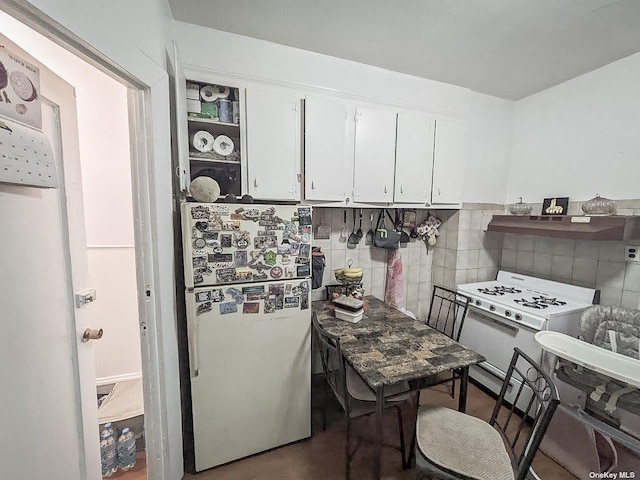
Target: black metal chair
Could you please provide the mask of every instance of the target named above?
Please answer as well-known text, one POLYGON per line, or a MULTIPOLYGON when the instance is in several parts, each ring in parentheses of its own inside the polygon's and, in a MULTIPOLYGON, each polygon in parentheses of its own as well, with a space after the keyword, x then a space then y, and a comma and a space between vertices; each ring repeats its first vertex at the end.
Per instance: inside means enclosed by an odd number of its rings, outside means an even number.
POLYGON ((420 478, 436 478, 449 480, 470 478, 492 480, 524 480, 529 472, 532 461, 559 402, 557 389, 549 375, 521 350, 516 347, 491 418, 488 423, 475 417, 450 409, 425 405, 419 408, 417 417, 415 455, 420 478))
MULTIPOLYGON (((312 318, 313 332, 320 352, 324 374, 329 387, 333 393, 346 417, 347 422, 345 456, 345 476, 348 480, 350 476, 350 463, 358 448, 362 439, 360 438, 352 450, 351 445, 351 419, 372 414, 376 412, 376 397, 375 393, 355 370, 348 364, 341 351, 339 338, 329 333, 321 327, 314 311, 312 318)), ((407 383, 385 387, 385 403, 384 408, 394 408, 397 414, 400 442, 399 446, 391 445, 386 445, 399 449, 402 457, 402 465, 405 469, 407 464, 402 416, 400 405, 410 399, 416 400, 416 396, 410 390, 407 383)))
MULTIPOLYGON (((465 295, 459 293, 455 291, 438 285, 433 286, 429 312, 425 322, 429 326, 453 339, 453 340, 458 341, 460 337, 471 299, 465 295)), ((460 379, 461 370, 454 370, 450 372, 446 372, 435 377, 422 380, 419 386, 421 388, 426 388, 442 384, 451 383, 450 395, 453 399, 455 396, 455 381, 460 379)))

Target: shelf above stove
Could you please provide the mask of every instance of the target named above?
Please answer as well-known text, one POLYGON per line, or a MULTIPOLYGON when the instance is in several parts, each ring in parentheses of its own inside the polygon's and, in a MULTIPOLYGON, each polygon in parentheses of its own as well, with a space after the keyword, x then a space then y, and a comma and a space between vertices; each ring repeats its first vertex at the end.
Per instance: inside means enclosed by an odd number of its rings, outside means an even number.
POLYGON ((487 227, 487 231, 544 236, 559 238, 588 240, 613 241, 624 241, 640 238, 640 216, 527 216, 505 215, 494 215, 487 227))

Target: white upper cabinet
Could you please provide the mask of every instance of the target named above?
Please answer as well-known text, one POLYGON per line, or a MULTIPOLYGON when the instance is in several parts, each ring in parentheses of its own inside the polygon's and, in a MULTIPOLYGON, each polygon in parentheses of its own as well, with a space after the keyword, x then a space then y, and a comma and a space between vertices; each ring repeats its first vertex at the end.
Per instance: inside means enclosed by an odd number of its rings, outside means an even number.
POLYGON ((420 204, 428 206, 431 202, 433 164, 435 120, 430 116, 414 113, 399 113, 397 125, 395 179, 393 202, 398 203, 420 204))
POLYGON ((305 100, 305 137, 304 141, 305 161, 305 199, 320 201, 335 201, 346 202, 351 193, 353 174, 353 146, 347 140, 349 128, 349 109, 345 103, 337 100, 316 96, 307 96, 305 100))
POLYGON ((433 181, 432 203, 446 205, 461 203, 464 158, 466 151, 465 132, 464 121, 455 119, 439 119, 436 122, 433 181))
POLYGON ((396 112, 388 110, 383 110, 364 108, 356 108, 354 163, 354 202, 393 203, 396 132, 396 112))
POLYGON ((257 199, 292 201, 300 200, 301 189, 299 183, 301 161, 300 134, 300 98, 293 94, 250 88, 246 89, 246 122, 248 185, 248 193, 257 199))
POLYGON ((169 76, 172 83, 174 96, 172 103, 172 116, 173 134, 175 139, 174 150, 176 156, 177 174, 179 178, 179 187, 182 192, 188 195, 191 178, 190 177, 189 142, 186 119, 187 115, 186 100, 187 96, 186 89, 186 80, 184 72, 180 62, 180 58, 177 44, 173 41, 173 56, 169 56, 169 76))

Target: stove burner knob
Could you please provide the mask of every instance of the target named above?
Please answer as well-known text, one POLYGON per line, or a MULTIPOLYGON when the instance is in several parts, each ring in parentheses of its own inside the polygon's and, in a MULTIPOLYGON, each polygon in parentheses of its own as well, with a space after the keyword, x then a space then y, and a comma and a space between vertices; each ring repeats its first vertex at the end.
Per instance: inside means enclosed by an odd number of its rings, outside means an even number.
POLYGON ((495 311, 496 307, 493 305, 492 305, 488 308, 492 311, 495 311))
POLYGON ((480 300, 476 300, 475 303, 477 306, 480 306, 481 304, 480 300))
POLYGON ((516 314, 515 317, 516 320, 521 320, 522 318, 523 317, 519 314, 516 314))
POLYGON ((505 312, 505 316, 509 317, 511 316, 511 312, 507 310, 505 312))

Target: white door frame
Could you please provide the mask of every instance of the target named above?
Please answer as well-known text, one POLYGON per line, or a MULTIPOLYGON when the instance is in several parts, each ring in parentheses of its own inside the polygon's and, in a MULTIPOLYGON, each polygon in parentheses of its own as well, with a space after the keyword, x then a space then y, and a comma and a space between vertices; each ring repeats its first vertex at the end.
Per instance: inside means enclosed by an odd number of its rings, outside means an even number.
MULTIPOLYGON (((154 293, 154 285, 159 283, 157 267, 158 253, 153 243, 152 232, 156 231, 155 218, 152 214, 153 190, 150 184, 151 179, 153 143, 150 135, 152 114, 150 100, 153 91, 167 86, 165 82, 159 81, 149 86, 123 69, 81 39, 70 32, 24 0, 0 0, 0 9, 105 73, 128 88, 134 225, 138 300, 144 397, 146 450, 147 458, 147 477, 151 479, 162 479, 167 477, 169 468, 166 457, 168 432, 166 408, 163 404, 160 392, 164 392, 164 369, 160 360, 162 352, 161 336, 156 321, 156 315, 160 310, 160 299, 154 293)), ((166 72, 161 72, 162 76, 166 79, 166 72)))

